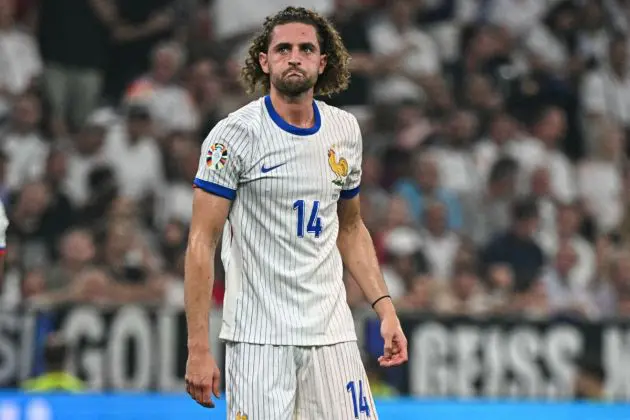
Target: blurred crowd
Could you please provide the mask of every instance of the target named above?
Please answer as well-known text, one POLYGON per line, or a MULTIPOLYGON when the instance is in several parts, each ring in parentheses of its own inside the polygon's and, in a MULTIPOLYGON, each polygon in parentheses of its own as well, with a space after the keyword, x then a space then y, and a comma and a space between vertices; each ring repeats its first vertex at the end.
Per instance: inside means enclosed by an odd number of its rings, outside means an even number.
MULTIPOLYGON (((400 309, 466 315, 511 314, 534 317, 558 315, 596 319, 630 315, 630 176, 628 135, 630 126, 630 75, 628 71, 630 0, 312 0, 303 2, 331 16, 352 55, 352 82, 346 93, 323 100, 354 113, 362 126, 365 150, 361 199, 363 216, 373 237, 386 282, 400 309)), ((268 3, 255 1, 240 11, 221 0, 0 0, 0 195, 10 219, 1 305, 8 308, 29 301, 147 302, 183 305, 183 260, 191 211, 192 187, 202 140, 221 118, 254 98, 246 95, 237 80, 254 24, 228 25, 240 16, 244 22, 260 22, 268 3)), ((367 305, 354 279, 345 278, 350 305, 355 309, 367 305)), ((214 297, 219 305, 224 291, 219 258, 214 297)))

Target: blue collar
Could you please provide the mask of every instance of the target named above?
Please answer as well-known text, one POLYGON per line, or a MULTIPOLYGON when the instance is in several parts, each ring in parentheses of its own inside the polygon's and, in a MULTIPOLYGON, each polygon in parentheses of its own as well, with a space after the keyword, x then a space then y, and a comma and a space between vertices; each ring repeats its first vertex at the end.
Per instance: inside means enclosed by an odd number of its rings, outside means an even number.
POLYGON ((305 136, 314 134, 318 132, 321 126, 321 118, 319 110, 315 101, 313 100, 314 119, 315 121, 313 126, 309 128, 303 128, 294 126, 285 121, 276 111, 273 106, 270 96, 268 94, 264 99, 266 108, 271 118, 278 127, 289 133, 300 136, 305 136))

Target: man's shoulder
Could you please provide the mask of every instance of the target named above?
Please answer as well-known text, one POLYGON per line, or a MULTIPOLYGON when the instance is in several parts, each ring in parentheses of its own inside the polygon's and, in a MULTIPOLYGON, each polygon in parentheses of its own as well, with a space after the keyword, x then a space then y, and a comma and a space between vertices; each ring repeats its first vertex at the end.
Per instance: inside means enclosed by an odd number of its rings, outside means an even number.
POLYGON ((225 125, 246 128, 251 127, 255 122, 260 120, 262 113, 262 109, 261 107, 262 103, 260 99, 256 99, 251 101, 237 109, 230 112, 221 119, 217 125, 225 125))
POLYGON ((330 105, 323 101, 317 99, 316 103, 320 112, 324 119, 332 123, 334 129, 345 127, 343 131, 348 132, 348 127, 351 127, 349 131, 360 135, 360 127, 357 118, 351 113, 343 109, 330 105))
POLYGON ((261 101, 259 100, 254 100, 243 106, 231 112, 220 120, 211 131, 221 135, 227 135, 224 133, 229 132, 231 136, 238 137, 239 140, 243 140, 246 138, 251 137, 252 132, 260 122, 262 114, 261 109, 261 101))
POLYGON ((343 109, 329 104, 323 100, 317 98, 316 103, 318 108, 322 114, 326 116, 328 115, 336 117, 345 121, 357 122, 357 118, 351 113, 343 109))

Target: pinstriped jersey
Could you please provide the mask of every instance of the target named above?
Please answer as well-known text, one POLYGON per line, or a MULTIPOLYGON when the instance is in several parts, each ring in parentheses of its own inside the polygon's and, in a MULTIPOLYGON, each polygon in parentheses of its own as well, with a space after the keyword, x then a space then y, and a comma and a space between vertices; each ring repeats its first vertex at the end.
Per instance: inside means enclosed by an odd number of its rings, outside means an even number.
POLYGON ((229 341, 265 344, 311 346, 356 340, 352 316, 347 303, 342 274, 342 260, 336 244, 339 224, 337 214, 337 200, 353 198, 358 193, 361 175, 362 139, 357 121, 351 114, 319 101, 313 101, 315 123, 312 128, 301 128, 290 125, 279 116, 267 96, 254 101, 226 117, 213 128, 203 143, 195 185, 210 193, 233 200, 223 234, 222 257, 226 275, 226 287, 220 338, 229 341))

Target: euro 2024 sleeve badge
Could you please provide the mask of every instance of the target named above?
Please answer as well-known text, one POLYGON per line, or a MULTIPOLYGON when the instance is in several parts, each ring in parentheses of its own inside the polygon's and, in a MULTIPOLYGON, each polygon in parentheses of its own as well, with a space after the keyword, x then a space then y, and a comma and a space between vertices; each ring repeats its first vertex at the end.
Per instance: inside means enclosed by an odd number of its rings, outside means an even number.
POLYGON ((207 153, 206 159, 206 163, 207 167, 211 170, 218 170, 222 169, 225 165, 228 159, 228 152, 227 148, 224 144, 216 143, 211 145, 207 153))

